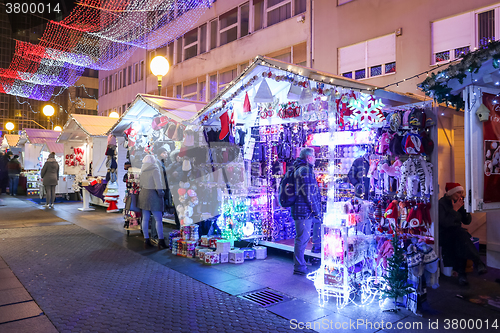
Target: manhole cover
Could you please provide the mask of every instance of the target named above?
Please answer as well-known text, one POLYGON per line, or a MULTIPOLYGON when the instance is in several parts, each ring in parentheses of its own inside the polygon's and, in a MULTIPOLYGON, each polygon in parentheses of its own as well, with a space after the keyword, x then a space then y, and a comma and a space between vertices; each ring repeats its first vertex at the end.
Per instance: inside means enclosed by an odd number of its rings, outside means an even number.
POLYGON ((278 304, 287 301, 293 299, 269 288, 259 290, 237 296, 239 297, 248 300, 261 306, 266 307, 278 304))

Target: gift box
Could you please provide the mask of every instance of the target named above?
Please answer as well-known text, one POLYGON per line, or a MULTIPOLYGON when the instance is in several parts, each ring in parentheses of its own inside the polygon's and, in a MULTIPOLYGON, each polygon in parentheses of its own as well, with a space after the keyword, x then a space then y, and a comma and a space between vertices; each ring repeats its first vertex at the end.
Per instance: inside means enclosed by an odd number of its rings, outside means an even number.
POLYGON ((243 263, 244 261, 244 251, 240 250, 233 250, 229 251, 229 262, 234 264, 243 263))
POLYGON ((186 256, 186 241, 184 240, 180 240, 176 243, 178 243, 177 255, 180 256, 186 256))
POLYGON ((219 264, 220 262, 219 253, 215 252, 207 252, 206 254, 205 252, 204 262, 205 264, 212 265, 219 264))
POLYGON ((90 185, 94 186, 99 183, 98 182, 97 180, 96 180, 94 180, 90 182, 90 185))
POLYGON ((195 256, 196 241, 187 241, 186 244, 186 257, 190 258, 194 258, 195 256))
POLYGON ((200 260, 204 261, 204 258, 206 254, 207 253, 211 252, 211 250, 206 248, 202 248, 204 249, 200 249, 198 253, 200 260))
POLYGON ((220 263, 228 263, 229 259, 229 253, 220 253, 220 263))
POLYGON ((208 236, 204 235, 205 236, 201 236, 201 245, 204 246, 208 246, 209 244, 209 240, 208 236))
POLYGON ((190 230, 189 226, 183 226, 181 229, 181 233, 182 239, 187 240, 191 239, 190 238, 191 232, 191 228, 190 230))
POLYGON ((214 237, 209 239, 209 247, 212 248, 217 248, 217 242, 222 239, 220 238, 218 238, 214 237))
POLYGON ((201 249, 205 249, 204 248, 200 246, 196 246, 195 249, 195 258, 199 258, 199 252, 201 249))
POLYGON ((218 240, 216 243, 216 251, 220 253, 228 253, 231 249, 231 242, 228 240, 218 240))
POLYGON ((260 260, 261 259, 266 259, 267 257, 267 247, 263 246, 254 246, 253 248, 255 251, 255 258, 260 260))
POLYGON ((190 240, 197 241, 199 238, 199 226, 195 224, 196 225, 191 225, 189 226, 190 230, 190 240))
POLYGON ((251 260, 255 259, 255 250, 252 248, 241 248, 240 250, 244 252, 244 260, 251 260))

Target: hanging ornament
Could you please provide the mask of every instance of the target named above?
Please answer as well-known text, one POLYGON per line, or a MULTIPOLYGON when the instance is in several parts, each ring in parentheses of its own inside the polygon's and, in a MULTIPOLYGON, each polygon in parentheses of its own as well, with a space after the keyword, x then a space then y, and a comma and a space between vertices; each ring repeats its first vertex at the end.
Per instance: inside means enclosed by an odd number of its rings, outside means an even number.
POLYGON ((270 88, 265 78, 264 78, 261 83, 257 92, 254 98, 254 102, 259 103, 272 103, 273 101, 273 96, 270 88))
POLYGON ((356 99, 351 99, 349 103, 349 107, 352 111, 352 113, 348 119, 350 123, 354 126, 359 125, 364 129, 368 129, 374 127, 382 127, 386 119, 381 110, 385 106, 380 99, 374 99, 373 96, 367 95, 363 95, 356 99))

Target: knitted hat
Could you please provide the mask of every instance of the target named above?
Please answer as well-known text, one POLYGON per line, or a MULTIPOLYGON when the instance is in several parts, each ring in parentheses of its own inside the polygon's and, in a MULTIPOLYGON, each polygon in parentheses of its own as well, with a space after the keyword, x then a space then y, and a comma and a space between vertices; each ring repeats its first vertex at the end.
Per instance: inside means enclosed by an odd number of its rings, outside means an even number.
POLYGON ((407 154, 419 154, 424 152, 424 148, 422 145, 421 137, 419 135, 412 133, 407 133, 402 142, 404 146, 404 149, 407 154))
POLYGON ((173 137, 175 133, 176 126, 174 122, 170 122, 167 127, 165 134, 169 139, 173 139, 173 137))
POLYGON ((410 211, 408 215, 408 223, 410 228, 416 228, 422 225, 423 221, 422 220, 422 215, 421 210, 419 210, 415 205, 410 211))
POLYGON ((449 196, 450 196, 460 191, 464 191, 464 189, 459 183, 455 183, 449 182, 450 183, 446 183, 445 189, 446 191, 446 195, 449 196))
POLYGON ((248 92, 246 92, 243 106, 243 112, 250 112, 251 110, 251 106, 248 94, 248 92))

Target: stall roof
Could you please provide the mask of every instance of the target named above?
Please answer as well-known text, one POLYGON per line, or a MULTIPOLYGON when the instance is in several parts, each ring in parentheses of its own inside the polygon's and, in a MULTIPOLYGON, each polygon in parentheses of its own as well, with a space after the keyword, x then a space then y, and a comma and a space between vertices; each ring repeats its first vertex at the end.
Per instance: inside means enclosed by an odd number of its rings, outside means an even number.
POLYGON ((160 114, 164 115, 176 121, 181 122, 192 118, 207 104, 205 103, 196 101, 180 99, 154 95, 142 94, 138 94, 133 102, 109 131, 111 133, 117 134, 122 132, 129 127, 132 122, 137 121, 141 118, 150 118, 160 114))
POLYGON ((58 137, 57 142, 61 142, 70 140, 83 141, 86 137, 101 136, 106 136, 111 127, 117 123, 117 119, 108 117, 77 114, 70 114, 68 120, 64 126, 63 130, 58 137))
POLYGON ((424 92, 440 102, 449 102, 461 108, 463 103, 463 99, 461 93, 465 87, 472 85, 480 87, 485 91, 497 94, 500 88, 500 60, 498 59, 500 52, 500 41, 495 41, 490 43, 485 47, 477 50, 466 55, 458 62, 450 62, 448 67, 436 73, 433 73, 418 85, 424 92))
POLYGON ((57 139, 60 133, 52 130, 41 129, 37 129, 25 128, 21 133, 20 137, 19 144, 31 143, 32 144, 43 144, 47 141, 51 141, 55 142, 57 139))
POLYGON ((55 141, 46 141, 45 144, 49 152, 54 152, 57 154, 63 154, 64 152, 64 144, 60 143, 56 143, 55 141))
POLYGON ((191 121, 197 120, 215 106, 222 103, 221 101, 237 91, 241 86, 240 82, 246 78, 250 78, 254 76, 261 78, 261 74, 269 68, 286 72, 286 75, 298 76, 333 86, 341 87, 372 94, 382 99, 386 105, 397 105, 415 103, 421 102, 421 100, 411 95, 402 94, 388 90, 380 89, 376 86, 364 83, 360 81, 320 71, 314 69, 285 62, 259 55, 255 59, 238 77, 228 84, 224 90, 222 91, 199 112, 191 121))
POLYGON ((20 136, 19 135, 11 134, 5 134, 4 137, 10 147, 14 147, 18 144, 20 136))

